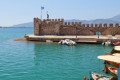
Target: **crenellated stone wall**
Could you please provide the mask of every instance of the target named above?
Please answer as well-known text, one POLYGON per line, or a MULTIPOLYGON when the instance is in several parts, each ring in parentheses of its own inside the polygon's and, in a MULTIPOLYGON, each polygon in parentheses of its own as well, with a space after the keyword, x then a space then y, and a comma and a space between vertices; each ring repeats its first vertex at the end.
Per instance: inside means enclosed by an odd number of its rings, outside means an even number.
POLYGON ((102 35, 119 35, 120 33, 120 28, 118 23, 115 24, 115 26, 113 26, 113 23, 111 23, 108 25, 107 23, 103 24, 83 24, 80 22, 64 22, 64 19, 53 19, 45 20, 41 20, 37 18, 34 18, 34 35, 77 35, 75 34, 80 35, 96 35, 96 32, 99 31, 100 31, 102 35))

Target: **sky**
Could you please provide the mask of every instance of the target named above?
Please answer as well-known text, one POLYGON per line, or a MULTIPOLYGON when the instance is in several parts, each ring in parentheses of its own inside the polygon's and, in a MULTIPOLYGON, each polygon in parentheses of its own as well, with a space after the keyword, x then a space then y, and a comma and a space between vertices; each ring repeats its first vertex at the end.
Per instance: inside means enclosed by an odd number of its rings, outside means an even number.
POLYGON ((112 17, 120 14, 120 0, 0 0, 0 26, 7 26, 5 27, 12 26, 18 24, 30 22, 32 22, 34 17, 36 17, 40 18, 41 14, 41 6, 44 6, 44 10, 42 10, 43 19, 46 19, 47 17, 47 11, 48 11, 50 18, 53 19, 63 18, 68 20, 69 19, 89 20, 98 19, 103 19, 110 18, 112 17))

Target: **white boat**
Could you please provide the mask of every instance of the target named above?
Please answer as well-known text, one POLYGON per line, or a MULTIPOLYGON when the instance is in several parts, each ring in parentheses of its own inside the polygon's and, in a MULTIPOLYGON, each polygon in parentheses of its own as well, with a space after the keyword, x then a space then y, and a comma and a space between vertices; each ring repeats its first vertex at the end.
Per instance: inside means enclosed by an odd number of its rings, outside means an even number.
POLYGON ((51 40, 46 40, 46 42, 50 43, 54 41, 51 40))
POLYGON ((66 41, 62 40, 57 43, 62 45, 66 43, 64 42, 66 41))
POLYGON ((77 43, 69 39, 64 39, 66 40, 62 40, 58 42, 58 44, 67 45, 71 46, 76 44, 77 43))
POLYGON ((120 46, 116 46, 115 45, 114 50, 119 51, 120 51, 120 46))
POLYGON ((102 43, 102 45, 107 45, 105 46, 111 45, 111 41, 108 40, 108 41, 102 43))
POLYGON ((117 80, 112 78, 114 77, 109 76, 105 76, 101 74, 95 73, 91 73, 91 77, 90 80, 117 80))

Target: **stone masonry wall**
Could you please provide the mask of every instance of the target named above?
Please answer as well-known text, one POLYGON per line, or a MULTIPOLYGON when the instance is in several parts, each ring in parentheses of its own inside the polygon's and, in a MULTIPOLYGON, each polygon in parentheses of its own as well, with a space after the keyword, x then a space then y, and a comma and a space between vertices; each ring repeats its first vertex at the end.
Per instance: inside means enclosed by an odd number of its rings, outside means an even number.
POLYGON ((120 28, 118 23, 115 24, 115 26, 113 26, 113 23, 110 23, 108 26, 105 22, 105 24, 94 24, 96 25, 90 24, 81 24, 81 22, 64 22, 64 19, 53 19, 45 20, 41 21, 40 19, 36 18, 34 18, 34 35, 77 35, 75 34, 80 35, 96 35, 96 32, 99 31, 100 31, 102 35, 120 35, 120 28))

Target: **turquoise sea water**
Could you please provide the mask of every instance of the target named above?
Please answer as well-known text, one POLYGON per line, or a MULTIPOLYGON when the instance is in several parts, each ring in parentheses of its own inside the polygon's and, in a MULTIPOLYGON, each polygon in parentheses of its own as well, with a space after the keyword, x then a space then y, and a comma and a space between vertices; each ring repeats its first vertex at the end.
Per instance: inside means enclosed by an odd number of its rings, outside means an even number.
POLYGON ((26 34, 33 34, 33 28, 0 28, 0 80, 83 80, 83 78, 84 76, 89 77, 89 72, 92 71, 102 72, 103 65, 103 61, 102 60, 98 60, 96 56, 101 55, 111 51, 113 47, 111 46, 105 46, 94 44, 78 44, 75 46, 69 47, 71 46, 62 46, 55 43, 54 44, 46 43, 41 43, 35 42, 37 43, 29 42, 19 42, 13 41, 13 39, 23 37, 25 33, 26 34))

